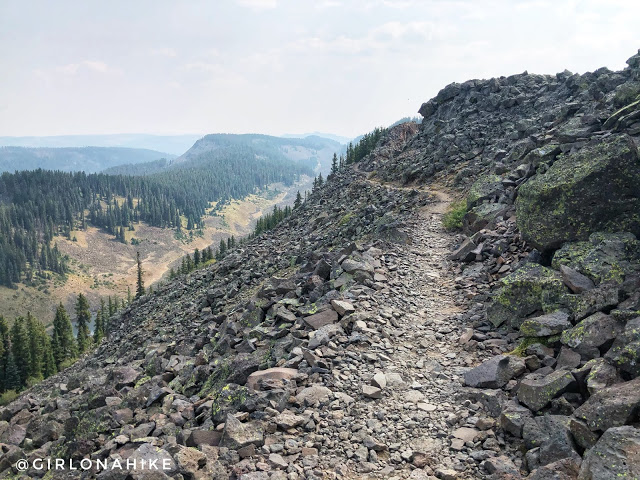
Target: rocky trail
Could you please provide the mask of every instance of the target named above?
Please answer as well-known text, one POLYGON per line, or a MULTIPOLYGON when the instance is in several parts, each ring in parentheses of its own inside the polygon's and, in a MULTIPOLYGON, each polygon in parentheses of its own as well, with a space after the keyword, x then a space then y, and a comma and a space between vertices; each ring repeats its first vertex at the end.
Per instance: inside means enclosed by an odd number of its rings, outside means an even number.
MULTIPOLYGON (((347 438, 363 429, 360 446, 355 443, 345 452, 348 458, 355 457, 357 468, 347 478, 397 478, 428 479, 437 474, 438 478, 477 478, 477 472, 469 466, 476 461, 459 452, 465 443, 488 439, 486 446, 499 451, 498 443, 490 429, 495 423, 481 413, 481 406, 468 401, 461 381, 462 369, 476 362, 476 357, 464 351, 459 340, 466 330, 460 319, 462 308, 455 294, 455 280, 448 257, 455 238, 443 229, 442 218, 451 201, 451 196, 443 190, 431 190, 434 202, 416 211, 412 219, 407 222, 406 231, 412 240, 410 245, 398 245, 383 254, 384 265, 381 270, 388 279, 388 286, 359 305, 380 316, 380 321, 372 334, 377 341, 360 351, 350 366, 334 373, 344 384, 337 385, 348 394, 351 386, 369 400, 357 402, 344 414, 359 420, 348 430, 338 431, 336 436, 347 438), (389 466, 379 469, 379 460, 389 462, 389 466)), ((383 186, 388 188, 409 190, 413 187, 383 186)))

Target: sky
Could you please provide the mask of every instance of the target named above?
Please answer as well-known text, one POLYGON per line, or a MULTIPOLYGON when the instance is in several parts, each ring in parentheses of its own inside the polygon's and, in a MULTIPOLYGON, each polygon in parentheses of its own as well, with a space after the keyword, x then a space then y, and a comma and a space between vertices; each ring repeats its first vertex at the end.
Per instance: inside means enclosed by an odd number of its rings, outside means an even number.
POLYGON ((448 83, 524 72, 553 74, 565 70, 582 73, 604 66, 619 71, 640 46, 640 3, 636 0, 229 0, 55 0, 0 0, 0 136, 142 133, 162 134, 251 133, 279 134, 321 131, 352 137, 411 115, 448 83))

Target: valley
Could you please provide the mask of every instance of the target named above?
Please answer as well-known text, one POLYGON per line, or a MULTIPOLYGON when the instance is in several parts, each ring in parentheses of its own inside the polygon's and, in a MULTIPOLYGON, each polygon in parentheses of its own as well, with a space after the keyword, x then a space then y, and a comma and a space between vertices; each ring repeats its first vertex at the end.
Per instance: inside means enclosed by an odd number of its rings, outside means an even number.
POLYGON ((221 239, 226 239, 232 235, 241 238, 251 233, 256 220, 275 206, 292 205, 298 191, 303 192, 311 187, 312 178, 305 176, 292 185, 273 184, 258 192, 239 200, 232 200, 220 210, 204 217, 203 226, 196 235, 179 237, 173 229, 155 227, 140 223, 134 225, 135 231, 125 231, 127 244, 118 241, 99 228, 90 226, 85 230, 72 230, 69 239, 58 235, 54 239, 63 255, 68 255, 70 262, 70 272, 63 278, 56 276, 48 280, 36 278, 37 286, 28 286, 20 282, 15 288, 0 287, 1 315, 10 320, 29 311, 48 326, 52 320, 57 306, 60 302, 71 312, 78 293, 85 293, 93 310, 99 306, 100 300, 109 296, 127 299, 128 289, 135 291, 136 275, 136 252, 140 251, 146 286, 154 284, 166 277, 171 267, 177 267, 181 258, 197 249, 201 250, 210 246, 216 248, 221 239), (131 238, 136 238, 139 243, 131 244, 131 238))

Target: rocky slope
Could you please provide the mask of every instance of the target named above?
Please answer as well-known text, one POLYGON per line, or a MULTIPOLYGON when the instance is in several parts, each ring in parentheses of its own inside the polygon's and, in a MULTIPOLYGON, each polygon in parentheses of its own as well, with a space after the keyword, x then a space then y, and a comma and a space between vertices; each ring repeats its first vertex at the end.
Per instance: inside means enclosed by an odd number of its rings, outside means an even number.
POLYGON ((280 227, 235 251, 219 263, 168 284, 111 319, 111 335, 95 353, 29 391, 0 411, 0 476, 15 479, 17 460, 43 457, 121 461, 140 459, 166 461, 166 471, 66 470, 46 473, 31 466, 24 478, 142 478, 229 479, 404 478, 585 479, 636 478, 639 474, 638 322, 640 290, 637 203, 639 108, 635 100, 640 62, 636 55, 624 71, 550 76, 524 75, 450 85, 420 109, 423 125, 405 124, 392 129, 368 158, 332 178, 280 227), (440 220, 450 200, 462 190, 467 202, 463 236, 443 231, 440 220))

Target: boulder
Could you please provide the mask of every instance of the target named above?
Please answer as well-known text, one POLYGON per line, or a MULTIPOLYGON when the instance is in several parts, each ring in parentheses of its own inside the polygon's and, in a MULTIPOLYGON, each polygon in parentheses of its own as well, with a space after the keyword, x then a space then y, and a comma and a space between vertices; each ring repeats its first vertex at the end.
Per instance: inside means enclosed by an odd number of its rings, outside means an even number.
POLYGON ((496 327, 509 320, 512 325, 518 327, 523 319, 537 312, 549 313, 557 309, 558 301, 567 290, 559 273, 551 269, 538 264, 526 263, 519 269, 500 280, 500 287, 487 311, 488 318, 496 327))
POLYGON ((617 336, 621 334, 624 328, 624 323, 610 316, 600 312, 597 312, 581 321, 572 328, 565 330, 561 336, 561 342, 579 353, 585 358, 589 359, 599 356, 599 349, 602 347, 612 343, 617 336))
POLYGON ((623 332, 616 338, 612 346, 604 357, 607 359, 621 371, 626 373, 633 378, 640 376, 640 316, 627 322, 623 332))
POLYGON ((591 431, 605 431, 610 428, 620 426, 632 422, 636 419, 640 406, 640 377, 630 381, 613 385, 594 394, 573 413, 575 417, 585 422, 591 431))
POLYGON ((538 249, 544 251, 559 247, 567 241, 585 240, 595 231, 619 232, 624 230, 640 235, 640 219, 636 213, 640 208, 640 162, 638 158, 638 150, 631 138, 625 135, 613 135, 605 139, 595 142, 573 154, 559 157, 544 174, 538 174, 520 187, 516 202, 517 224, 524 238, 538 249))
POLYGON ((267 380, 289 380, 298 374, 298 370, 291 368, 275 367, 268 369, 254 372, 249 375, 246 382, 246 387, 252 390, 260 390, 260 382, 267 380))
POLYGON ((225 424, 221 440, 219 445, 236 450, 249 445, 262 446, 264 442, 264 431, 261 423, 254 421, 246 423, 241 423, 235 416, 228 414, 225 420, 225 424))
POLYGON ((518 400, 535 412, 540 410, 550 403, 552 399, 575 387, 576 383, 574 378, 570 371, 563 370, 559 370, 553 372, 546 376, 535 373, 530 374, 521 381, 517 394, 518 400))
POLYGON ((600 358, 589 361, 592 362, 591 369, 586 378, 586 388, 590 395, 592 395, 613 385, 624 382, 623 380, 614 366, 602 358, 600 358))
POLYGON ((467 209, 469 210, 482 203, 486 200, 490 200, 498 197, 504 192, 505 188, 502 183, 502 178, 497 175, 484 175, 474 182, 468 191, 467 200, 467 209))
POLYGON ((579 473, 578 480, 597 480, 630 479, 640 478, 640 429, 630 426, 621 426, 608 429, 601 437, 593 448, 586 452, 579 473))
POLYGON ((314 405, 317 403, 323 404, 328 402, 330 397, 332 393, 330 389, 324 386, 320 385, 313 385, 303 389, 301 392, 296 395, 296 400, 299 404, 304 405, 314 405))
POLYGON ((569 429, 569 417, 558 415, 546 415, 527 419, 524 425, 523 432, 523 438, 528 449, 539 448, 539 461, 541 466, 547 465, 562 459, 567 458, 580 462, 580 456, 577 452, 577 447, 569 429))
POLYGON ((565 458, 536 469, 527 478, 527 480, 575 480, 579 472, 580 467, 578 462, 573 458, 565 458))
POLYGON ((518 376, 524 372, 526 368, 524 360, 518 357, 509 355, 498 355, 487 360, 478 366, 464 372, 464 381, 467 386, 478 388, 501 388, 507 384, 511 379, 518 376))
POLYGON ((304 321, 307 325, 316 330, 326 325, 332 324, 338 321, 339 317, 337 312, 332 309, 328 309, 321 312, 305 317, 304 321))
POLYGON ((331 305, 336 312, 341 316, 344 316, 355 312, 355 308, 350 302, 339 300, 332 300, 331 305))
MULTIPOLYGON (((566 273, 568 268, 581 275, 585 276, 595 284, 612 282, 617 284, 622 283, 626 275, 638 269, 638 262, 640 262, 640 243, 632 233, 613 233, 597 232, 590 235, 587 241, 567 242, 553 255, 552 266, 557 269, 561 269, 563 279, 567 278, 566 274, 562 272, 563 266, 566 273)), ((586 279, 579 282, 585 287, 591 286, 586 279)), ((577 282, 577 276, 573 273, 571 283, 577 282)), ((591 289, 587 288, 582 291, 591 289)))
POLYGON ((574 293, 580 293, 595 288, 593 281, 572 268, 565 265, 560 265, 560 271, 564 284, 574 293))
POLYGON ((495 219, 500 216, 502 216, 511 208, 509 205, 497 203, 485 203, 477 206, 468 211, 463 218, 463 232, 468 235, 471 235, 481 230, 486 227, 495 219))
POLYGON ((520 333, 526 337, 547 337, 559 334, 572 327, 568 314, 562 311, 555 311, 555 312, 523 321, 520 327, 520 333))
POLYGON ((515 402, 510 402, 505 407, 500 414, 499 423, 501 428, 506 431, 519 438, 522 438, 524 422, 533 417, 533 416, 530 410, 524 407, 519 405, 515 402))
POLYGON ((602 284, 595 288, 578 294, 566 294, 561 296, 559 303, 563 308, 571 312, 574 321, 579 321, 594 313, 605 310, 609 310, 619 304, 619 286, 611 284, 602 284))

